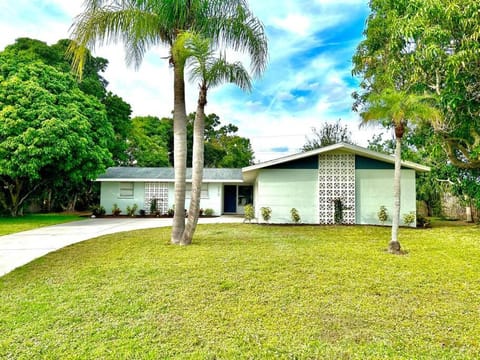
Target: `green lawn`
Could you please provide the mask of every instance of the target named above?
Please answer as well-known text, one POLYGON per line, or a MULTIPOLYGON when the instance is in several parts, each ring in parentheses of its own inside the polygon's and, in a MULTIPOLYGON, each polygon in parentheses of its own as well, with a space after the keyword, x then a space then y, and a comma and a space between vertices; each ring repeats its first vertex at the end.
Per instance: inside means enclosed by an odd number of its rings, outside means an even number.
POLYGON ((0 217, 0 236, 8 234, 22 231, 29 230, 40 227, 84 219, 79 216, 74 214, 33 214, 14 218, 10 217, 0 217))
POLYGON ((186 248, 169 245, 169 229, 154 229, 112 235, 77 244, 51 254, 0 278, 0 358, 13 359, 356 359, 480 359, 480 228, 476 226, 436 227, 427 230, 401 229, 400 240, 407 254, 402 256, 389 255, 385 250, 391 230, 382 227, 324 226, 265 226, 236 224, 199 226, 195 244, 186 248))

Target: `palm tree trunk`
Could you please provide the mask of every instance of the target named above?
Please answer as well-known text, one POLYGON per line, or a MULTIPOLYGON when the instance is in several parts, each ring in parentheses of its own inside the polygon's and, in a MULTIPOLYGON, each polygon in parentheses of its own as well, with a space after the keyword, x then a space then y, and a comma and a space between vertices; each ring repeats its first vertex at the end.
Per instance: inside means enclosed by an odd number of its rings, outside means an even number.
POLYGON ((392 221, 392 225, 391 240, 389 243, 388 252, 396 254, 400 253, 401 246, 398 240, 398 233, 400 218, 400 214, 401 178, 401 137, 396 137, 395 158, 394 183, 394 201, 392 221))
POLYGON ((192 187, 190 204, 188 214, 188 219, 182 240, 182 245, 186 245, 191 244, 196 227, 198 222, 200 205, 201 191, 203 178, 204 158, 204 140, 205 118, 205 108, 207 101, 207 88, 204 83, 200 89, 197 109, 194 123, 193 144, 192 167, 192 187))
POLYGON ((187 120, 185 102, 184 63, 174 61, 174 150, 175 193, 175 209, 172 227, 171 242, 174 244, 180 244, 185 227, 185 205, 187 150, 187 137, 186 126, 187 120))

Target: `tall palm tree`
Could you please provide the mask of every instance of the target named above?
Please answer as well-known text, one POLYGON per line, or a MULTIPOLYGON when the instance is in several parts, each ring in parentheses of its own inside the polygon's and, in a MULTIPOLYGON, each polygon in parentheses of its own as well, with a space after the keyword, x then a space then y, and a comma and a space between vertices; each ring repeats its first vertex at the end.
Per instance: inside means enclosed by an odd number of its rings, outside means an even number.
POLYGON ((232 83, 238 86, 243 90, 250 91, 252 86, 250 76, 246 70, 240 62, 230 63, 227 62, 224 55, 219 57, 215 57, 215 51, 212 47, 211 40, 190 32, 181 35, 186 38, 185 45, 189 55, 188 63, 187 67, 190 71, 192 81, 197 81, 199 88, 197 107, 194 123, 193 142, 192 171, 192 187, 190 204, 188 214, 188 219, 185 230, 180 244, 186 245, 191 243, 198 220, 200 204, 202 182, 203 180, 204 155, 205 106, 207 105, 207 94, 209 89, 213 87, 227 82, 232 83))
POLYGON ((391 89, 387 89, 379 93, 372 93, 368 96, 367 107, 360 115, 362 119, 361 125, 365 125, 372 122, 380 123, 385 126, 392 126, 394 129, 396 145, 395 150, 394 191, 394 205, 393 209, 391 238, 388 248, 389 252, 396 254, 401 253, 401 247, 398 237, 398 231, 400 219, 401 171, 401 143, 409 122, 414 123, 425 121, 436 123, 440 120, 441 116, 439 111, 429 103, 432 97, 425 95, 417 95, 391 89))
POLYGON ((177 43, 178 35, 185 31, 192 31, 212 39, 213 43, 227 46, 237 51, 246 51, 250 56, 252 70, 255 75, 261 75, 266 67, 267 59, 267 40, 262 23, 251 13, 245 0, 108 0, 85 0, 85 11, 75 18, 71 34, 74 41, 68 52, 72 55, 72 65, 75 72, 81 76, 88 46, 92 48, 97 44, 123 42, 125 48, 127 64, 139 67, 145 54, 151 47, 159 45, 169 46, 170 52, 169 60, 174 72, 174 157, 175 179, 175 205, 177 210, 173 220, 171 241, 178 245, 181 241, 185 225, 184 211, 185 203, 186 157, 187 151, 186 128, 187 118, 185 106, 185 84, 184 75, 185 63, 188 56, 181 45, 177 43))

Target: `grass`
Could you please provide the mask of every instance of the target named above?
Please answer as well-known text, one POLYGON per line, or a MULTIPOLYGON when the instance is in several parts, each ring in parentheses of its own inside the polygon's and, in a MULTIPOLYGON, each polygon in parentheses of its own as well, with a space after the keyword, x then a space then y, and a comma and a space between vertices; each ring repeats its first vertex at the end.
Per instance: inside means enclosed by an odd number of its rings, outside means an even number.
POLYGON ((73 214, 32 214, 19 217, 0 217, 0 236, 17 232, 29 230, 40 227, 53 225, 83 219, 77 215, 73 214))
POLYGON ((480 359, 480 239, 478 226, 436 227, 425 230, 401 229, 401 243, 408 254, 399 257, 384 252, 389 238, 389 228, 358 226, 302 226, 294 227, 237 224, 199 226, 195 243, 187 248, 169 245, 169 229, 153 229, 111 235, 80 243, 50 254, 10 273, 0 279, 0 359, 265 359, 480 359))

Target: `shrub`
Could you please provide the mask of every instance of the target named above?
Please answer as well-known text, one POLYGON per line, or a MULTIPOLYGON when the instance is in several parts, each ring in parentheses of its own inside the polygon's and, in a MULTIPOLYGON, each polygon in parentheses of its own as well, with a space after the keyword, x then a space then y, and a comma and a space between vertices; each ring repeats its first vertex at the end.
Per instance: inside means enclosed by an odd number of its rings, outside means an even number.
POLYGON ((157 211, 158 211, 157 204, 158 199, 154 198, 155 199, 151 199, 150 204, 150 213, 153 214, 157 214, 158 216, 157 211))
POLYGON ((137 204, 133 204, 132 207, 128 206, 127 207, 126 209, 128 217, 129 216, 133 216, 131 217, 135 216, 135 214, 138 208, 138 205, 137 204))
POLYGON ((145 217, 146 215, 146 211, 144 209, 140 209, 139 211, 139 215, 142 217, 145 217))
POLYGON ((121 210, 116 203, 114 205, 113 203, 112 210, 112 214, 115 216, 119 216, 121 212, 121 210))
POLYGON ((405 225, 409 226, 413 223, 415 222, 415 212, 411 211, 413 212, 407 213, 409 214, 404 214, 402 217, 402 219, 405 225))
POLYGON ((379 212, 377 213, 379 221, 383 224, 382 225, 388 220, 388 214, 387 209, 384 205, 380 206, 379 212))
POLYGON ((333 200, 334 204, 334 220, 335 224, 342 224, 343 222, 343 212, 346 208, 340 198, 337 198, 333 200))
POLYGON ((205 216, 213 216, 214 212, 214 210, 210 208, 206 208, 204 211, 205 216))
POLYGON ((174 216, 175 210, 173 206, 171 209, 170 207, 167 211, 167 215, 170 216, 174 216))
POLYGON ((246 221, 251 222, 255 217, 255 212, 254 208, 252 204, 246 204, 244 208, 244 221, 246 221))
POLYGON ((418 217, 417 215, 417 227, 428 228, 432 227, 431 226, 430 220, 423 216, 419 215, 418 217))
POLYGON ((100 205, 96 205, 91 208, 92 214, 93 216, 98 217, 104 216, 106 213, 106 211, 104 207, 100 205))
POLYGON ((290 211, 292 221, 296 224, 300 222, 301 218, 297 209, 296 208, 292 208, 290 211))
POLYGON ((272 209, 269 207, 261 207, 261 209, 260 209, 262 217, 265 222, 267 222, 271 219, 272 209))

